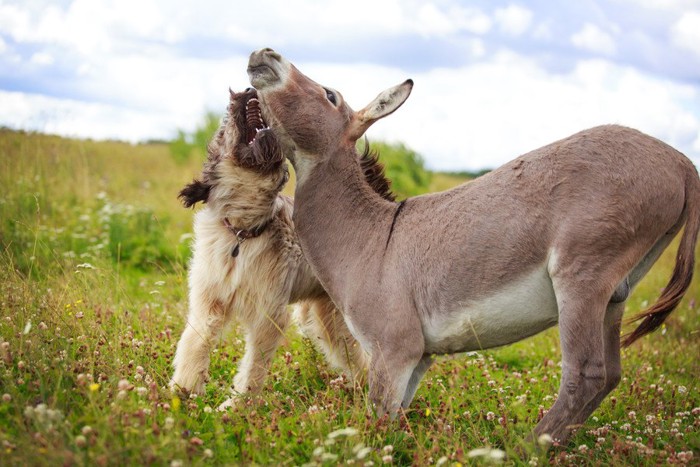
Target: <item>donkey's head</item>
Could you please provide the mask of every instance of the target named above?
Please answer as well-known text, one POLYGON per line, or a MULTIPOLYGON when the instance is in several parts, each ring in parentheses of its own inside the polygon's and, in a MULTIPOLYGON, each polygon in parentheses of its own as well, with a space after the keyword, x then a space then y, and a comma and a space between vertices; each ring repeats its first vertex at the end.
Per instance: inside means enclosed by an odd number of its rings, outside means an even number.
POLYGON ((268 128, 262 116, 256 90, 250 88, 240 93, 230 92, 230 102, 225 116, 220 127, 208 146, 208 158, 204 165, 201 177, 186 186, 179 195, 186 207, 190 207, 199 202, 208 202, 212 207, 224 207, 232 203, 247 202, 249 197, 269 193, 271 198, 281 190, 288 178, 288 170, 284 160, 286 155, 274 131, 268 128), (220 203, 222 206, 212 206, 220 203))
POLYGON ((356 142, 374 122, 394 112, 408 97, 414 83, 410 80, 384 91, 360 111, 353 111, 339 92, 319 84, 304 75, 288 61, 271 49, 262 49, 252 53, 249 60, 248 71, 251 84, 256 88, 263 107, 264 114, 281 139, 295 150, 295 164, 302 158, 313 164, 335 152, 339 147, 354 148, 356 142))

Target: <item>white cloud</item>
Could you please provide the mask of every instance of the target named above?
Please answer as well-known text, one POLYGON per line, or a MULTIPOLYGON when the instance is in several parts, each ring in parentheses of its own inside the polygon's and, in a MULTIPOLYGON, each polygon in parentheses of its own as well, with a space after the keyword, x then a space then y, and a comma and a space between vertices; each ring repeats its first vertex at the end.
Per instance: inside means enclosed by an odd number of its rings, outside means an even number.
POLYGON ((88 103, 65 99, 58 99, 34 94, 0 91, 0 118, 5 126, 27 129, 76 137, 103 139, 128 139, 134 141, 144 140, 158 136, 173 135, 173 119, 171 115, 157 112, 145 113, 122 107, 93 103, 88 103))
POLYGON ((577 47, 592 52, 599 53, 604 55, 611 56, 616 53, 616 45, 612 36, 595 25, 591 23, 586 23, 581 30, 571 36, 571 42, 577 47))
POLYGON ((370 135, 376 138, 404 142, 427 157, 430 166, 437 169, 480 168, 497 166, 519 155, 583 129, 606 123, 617 123, 637 128, 661 139, 694 157, 696 163, 700 162, 700 152, 691 146, 700 133, 700 120, 685 107, 688 102, 698 102, 700 97, 693 87, 676 84, 639 73, 630 68, 620 67, 606 61, 586 61, 579 63, 569 74, 551 75, 528 59, 509 53, 503 53, 488 62, 456 70, 442 69, 415 76, 414 91, 405 106, 370 130, 370 135))
POLYGON ((494 14, 500 30, 508 35, 517 36, 521 35, 529 29, 533 18, 533 13, 528 9, 518 5, 510 5, 505 8, 496 9, 494 14))
POLYGON ((678 20, 673 26, 671 30, 671 38, 674 44, 680 47, 687 49, 700 56, 700 11, 690 11, 682 14, 678 20))
POLYGON ((466 31, 478 34, 483 34, 489 31, 491 27, 491 21, 489 17, 478 9, 453 6, 443 10, 438 9, 434 4, 430 3, 422 6, 418 9, 415 19, 410 19, 407 11, 403 13, 405 17, 404 29, 409 30, 414 30, 423 36, 429 36, 433 35, 444 36, 460 31, 466 31))
POLYGON ((37 52, 31 55, 30 61, 35 64, 44 66, 53 64, 55 60, 53 56, 46 52, 37 52))

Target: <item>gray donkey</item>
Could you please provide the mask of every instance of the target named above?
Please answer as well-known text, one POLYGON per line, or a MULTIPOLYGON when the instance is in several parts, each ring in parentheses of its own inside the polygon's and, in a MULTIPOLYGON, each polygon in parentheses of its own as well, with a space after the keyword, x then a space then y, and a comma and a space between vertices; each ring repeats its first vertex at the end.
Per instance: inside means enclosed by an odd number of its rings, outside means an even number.
POLYGON ((632 129, 614 125, 591 128, 524 155, 478 179, 445 192, 415 197, 398 203, 382 199, 364 182, 354 143, 373 122, 392 113, 407 99, 414 84, 409 80, 383 92, 361 111, 353 111, 338 92, 315 83, 272 49, 262 49, 251 54, 248 70, 251 83, 257 90, 266 120, 275 128, 283 145, 295 151, 292 162, 298 174, 293 217, 303 252, 322 284, 342 312, 352 334, 370 355, 369 396, 381 416, 408 406, 434 355, 497 347, 518 341, 559 323, 563 366, 558 399, 534 430, 536 435, 548 434, 561 443, 568 439, 571 429, 583 423, 621 379, 620 331, 625 302, 631 289, 639 282, 685 224, 672 277, 655 305, 636 317, 643 322, 625 339, 625 346, 657 328, 677 305, 690 285, 694 266, 694 253, 700 222, 700 179, 692 163, 682 154, 658 140, 632 129))

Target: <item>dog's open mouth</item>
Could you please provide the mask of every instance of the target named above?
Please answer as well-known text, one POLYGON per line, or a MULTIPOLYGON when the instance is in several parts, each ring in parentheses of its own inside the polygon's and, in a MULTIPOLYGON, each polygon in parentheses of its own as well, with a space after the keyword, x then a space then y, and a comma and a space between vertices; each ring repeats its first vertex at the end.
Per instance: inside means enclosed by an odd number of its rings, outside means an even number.
POLYGON ((268 129, 268 127, 263 119, 259 100, 255 97, 251 97, 246 103, 245 113, 246 127, 246 141, 250 146, 254 143, 257 136, 260 131, 268 129))

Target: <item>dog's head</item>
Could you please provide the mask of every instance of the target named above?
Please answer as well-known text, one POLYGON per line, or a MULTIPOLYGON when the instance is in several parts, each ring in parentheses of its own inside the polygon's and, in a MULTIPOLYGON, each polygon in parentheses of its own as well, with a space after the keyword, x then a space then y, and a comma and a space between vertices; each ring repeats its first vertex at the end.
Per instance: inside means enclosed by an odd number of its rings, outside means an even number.
POLYGON ((179 196, 186 207, 190 207, 199 202, 212 203, 216 199, 236 197, 237 193, 244 195, 241 191, 276 194, 283 188, 289 177, 285 154, 273 130, 268 128, 263 118, 255 89, 250 88, 243 92, 237 93, 230 91, 230 102, 221 125, 208 147, 208 158, 205 164, 200 178, 194 180, 180 191, 179 196))

